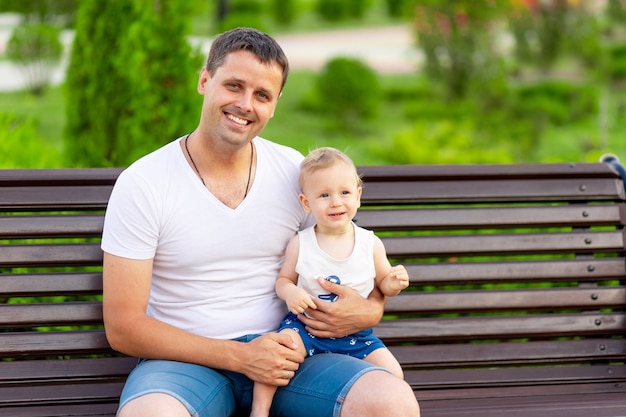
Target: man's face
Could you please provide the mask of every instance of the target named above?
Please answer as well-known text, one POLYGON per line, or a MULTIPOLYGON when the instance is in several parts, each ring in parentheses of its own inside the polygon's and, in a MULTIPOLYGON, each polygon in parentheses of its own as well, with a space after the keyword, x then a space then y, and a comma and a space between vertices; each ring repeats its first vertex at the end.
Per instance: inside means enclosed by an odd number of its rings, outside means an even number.
POLYGON ((273 115, 281 92, 282 76, 282 68, 275 62, 268 65, 260 62, 254 54, 244 50, 231 53, 227 56, 223 65, 217 68, 215 74, 211 77, 206 68, 202 70, 198 85, 198 92, 204 96, 202 115, 202 126, 214 140, 223 141, 233 145, 241 145, 247 143, 260 133, 273 115))

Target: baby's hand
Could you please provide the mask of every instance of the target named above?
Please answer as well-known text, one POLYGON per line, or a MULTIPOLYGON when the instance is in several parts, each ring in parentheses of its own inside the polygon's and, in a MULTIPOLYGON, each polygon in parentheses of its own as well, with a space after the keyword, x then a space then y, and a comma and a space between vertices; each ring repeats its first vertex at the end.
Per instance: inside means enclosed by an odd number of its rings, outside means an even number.
POLYGON ((298 287, 294 287, 289 293, 285 300, 288 307, 289 311, 296 315, 304 313, 308 308, 315 309, 317 308, 311 297, 306 291, 298 287))
POLYGON ((392 267, 386 279, 388 288, 394 291, 400 291, 408 287, 409 283, 409 278, 408 273, 406 269, 403 265, 399 265, 392 267))

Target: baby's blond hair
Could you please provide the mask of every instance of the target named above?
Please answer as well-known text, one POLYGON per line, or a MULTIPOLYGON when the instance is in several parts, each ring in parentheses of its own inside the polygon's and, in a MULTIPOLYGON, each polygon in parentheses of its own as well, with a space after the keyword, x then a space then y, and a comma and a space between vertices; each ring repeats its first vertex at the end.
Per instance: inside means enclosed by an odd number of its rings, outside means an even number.
POLYGON ((318 170, 330 167, 338 162, 342 162, 352 167, 354 171, 355 180, 358 187, 362 187, 362 180, 358 173, 355 165, 351 159, 344 153, 335 148, 329 147, 320 147, 309 152, 308 154, 302 162, 300 166, 299 185, 302 191, 305 176, 318 170))

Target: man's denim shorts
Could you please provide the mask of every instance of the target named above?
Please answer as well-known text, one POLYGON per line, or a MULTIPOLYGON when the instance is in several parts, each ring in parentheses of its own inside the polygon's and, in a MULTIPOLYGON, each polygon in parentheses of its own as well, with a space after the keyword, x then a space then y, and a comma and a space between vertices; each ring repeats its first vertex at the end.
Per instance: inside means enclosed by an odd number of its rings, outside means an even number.
MULTIPOLYGON (((244 375, 228 371, 216 370, 193 364, 158 360, 140 360, 136 368, 131 372, 122 393, 120 404, 120 408, 129 401, 143 395, 151 393, 164 393, 175 397, 185 405, 189 412, 190 416, 209 417, 249 416, 252 397, 253 382, 244 375)), ((287 387, 279 387, 274 398, 271 413, 276 416, 292 417, 296 414, 300 417, 338 417, 346 395, 356 380, 366 372, 383 369, 362 360, 339 354, 321 354, 306 358, 287 387)), ((249 336, 246 340, 251 340, 256 336, 249 336)))

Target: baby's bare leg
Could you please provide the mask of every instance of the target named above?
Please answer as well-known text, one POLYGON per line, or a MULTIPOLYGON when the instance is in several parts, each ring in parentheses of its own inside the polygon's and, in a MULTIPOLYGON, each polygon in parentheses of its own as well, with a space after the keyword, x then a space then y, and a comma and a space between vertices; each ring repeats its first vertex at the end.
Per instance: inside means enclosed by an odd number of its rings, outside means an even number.
MULTIPOLYGON (((274 395, 277 389, 277 386, 268 385, 255 382, 253 390, 253 395, 252 408, 250 417, 268 417, 274 395)), ((285 329, 280 332, 289 334, 298 346, 298 351, 306 356, 305 349, 302 340, 297 332, 291 329, 285 329)), ((290 378, 294 377, 293 373, 288 377, 290 378)))
POLYGON ((380 348, 370 353, 364 360, 374 365, 379 366, 388 370, 396 376, 402 379, 404 378, 402 368, 397 360, 390 351, 386 348, 380 348))

